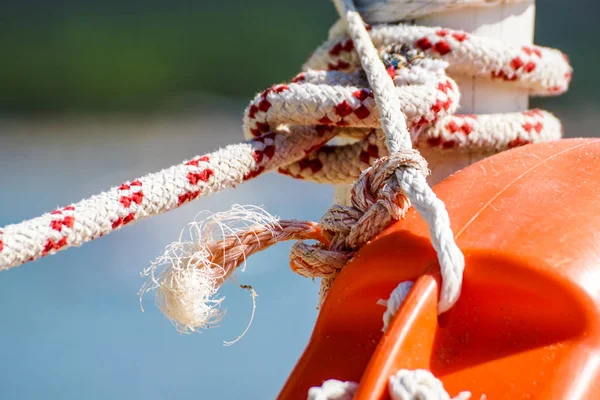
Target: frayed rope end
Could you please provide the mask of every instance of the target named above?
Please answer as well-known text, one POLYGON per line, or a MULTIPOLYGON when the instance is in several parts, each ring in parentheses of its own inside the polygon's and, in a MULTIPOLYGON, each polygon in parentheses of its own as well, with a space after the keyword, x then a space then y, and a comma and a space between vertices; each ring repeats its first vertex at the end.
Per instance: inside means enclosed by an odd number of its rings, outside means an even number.
MULTIPOLYGON (((156 290, 156 303, 159 308, 173 323, 180 333, 189 333, 216 326, 222 319, 225 312, 221 307, 224 298, 218 295, 219 286, 236 271, 240 265, 244 266, 248 256, 282 241, 298 239, 308 239, 323 240, 318 224, 311 222, 287 220, 279 220, 259 207, 235 205, 231 210, 211 215, 200 221, 196 220, 188 225, 190 239, 183 240, 185 229, 178 240, 167 246, 164 253, 153 262, 142 274, 148 279, 139 292, 141 301, 145 293, 156 290)), ((256 294, 252 288, 253 310, 253 318, 256 294)))
POLYGON ((159 308, 173 323, 180 333, 191 333, 203 329, 216 327, 225 315, 225 310, 220 309, 224 298, 218 295, 218 288, 234 271, 239 265, 244 264, 249 254, 261 248, 261 239, 272 239, 274 230, 279 226, 277 219, 259 207, 237 205, 228 211, 209 215, 203 219, 198 218, 188 225, 189 239, 184 239, 185 228, 178 240, 168 245, 165 250, 142 274, 148 279, 139 292, 140 302, 147 292, 156 290, 156 303, 159 308))

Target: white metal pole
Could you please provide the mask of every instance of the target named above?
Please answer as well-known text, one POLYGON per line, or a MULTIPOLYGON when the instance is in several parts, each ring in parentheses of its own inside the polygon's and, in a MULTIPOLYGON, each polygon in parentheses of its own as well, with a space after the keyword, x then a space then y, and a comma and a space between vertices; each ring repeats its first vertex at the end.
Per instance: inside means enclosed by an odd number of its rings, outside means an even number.
MULTIPOLYGON (((480 7, 462 8, 446 13, 442 13, 416 20, 416 24, 427 26, 438 26, 465 31, 480 36, 495 38, 517 45, 533 44, 535 17, 535 0, 529 0, 513 4, 500 4, 488 7, 480 7)), ((470 77, 453 77, 459 85, 461 90, 461 106, 458 113, 472 114, 497 113, 524 111, 528 108, 529 97, 526 89, 507 88, 499 83, 489 80, 483 80, 470 77)), ((421 153, 428 161, 432 173, 429 178, 430 184, 435 184, 457 171, 492 154, 475 152, 469 153, 441 152, 436 149, 419 149, 421 153)), ((344 204, 348 204, 350 185, 338 185, 335 189, 335 201, 344 204)))
MULTIPOLYGON (((508 43, 519 45, 533 44, 535 16, 535 0, 517 4, 507 4, 490 7, 483 7, 461 9, 447 14, 442 14, 422 19, 416 23, 429 26, 441 26, 453 29, 459 29, 476 35, 500 39, 508 43)), ((499 113, 524 111, 528 108, 529 96, 526 89, 508 88, 495 81, 463 77, 454 77, 461 89, 461 105, 459 112, 468 114, 499 113)), ((455 172, 489 155, 484 153, 476 153, 458 154, 451 152, 442 153, 432 149, 422 149, 421 153, 428 161, 432 173, 429 179, 430 184, 435 184, 455 172)))

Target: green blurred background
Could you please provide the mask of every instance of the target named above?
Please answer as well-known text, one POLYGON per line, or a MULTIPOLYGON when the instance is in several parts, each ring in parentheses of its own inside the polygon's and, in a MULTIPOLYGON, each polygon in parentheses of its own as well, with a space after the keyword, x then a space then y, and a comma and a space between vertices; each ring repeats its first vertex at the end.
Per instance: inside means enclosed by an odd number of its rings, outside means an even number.
MULTIPOLYGON (((335 11, 328 0, 306 0, 299 2, 280 0, 255 0, 187 1, 181 0, 91 1, 4 0, 0 27, 0 46, 3 56, 0 78, 0 110, 6 113, 34 113, 147 112, 181 107, 199 101, 198 96, 214 95, 246 99, 266 86, 293 76, 307 56, 326 36, 327 29, 335 18, 335 11)), ((588 108, 591 102, 598 102, 599 81, 590 79, 600 61, 600 53, 594 50, 595 31, 600 15, 600 3, 593 0, 564 1, 544 0, 539 2, 536 32, 537 43, 560 48, 571 56, 576 73, 572 89, 568 95, 554 101, 552 106, 563 108, 588 108)))
POLYGON ((247 98, 266 86, 294 75, 311 50, 326 36, 327 29, 334 19, 334 9, 325 0, 310 0, 298 2, 276 0, 172 1, 27 1, 11 2, 0 26, 0 43, 4 56, 0 85, 2 89, 0 107, 10 112, 145 112, 157 110, 201 94, 247 98))
MULTIPOLYGON (((241 118, 244 107, 256 92, 295 75, 310 52, 324 40, 337 15, 328 0, 195 0, 103 0, 0 0, 0 226, 21 221, 89 196, 124 181, 241 140, 241 118)), ((245 329, 251 309, 248 293, 230 282, 222 288, 228 313, 218 329, 181 337, 147 297, 141 314, 136 293, 143 282, 139 274, 200 210, 223 211, 235 203, 260 205, 280 217, 318 220, 333 201, 333 188, 269 173, 232 190, 198 200, 173 212, 139 223, 87 244, 0 274, 0 399, 86 400, 125 399, 274 399, 305 345, 315 322, 318 285, 288 271, 289 244, 282 244, 250 258, 245 272, 238 275, 238 283, 253 285, 259 295, 255 321, 245 337, 233 347, 224 347, 221 341, 234 339, 245 329)), ((596 48, 600 3, 594 0, 538 0, 536 43, 561 49, 569 55, 576 71, 570 92, 557 98, 535 99, 531 103, 556 113, 564 121, 566 136, 597 136, 600 86, 596 76, 600 55, 596 48)))

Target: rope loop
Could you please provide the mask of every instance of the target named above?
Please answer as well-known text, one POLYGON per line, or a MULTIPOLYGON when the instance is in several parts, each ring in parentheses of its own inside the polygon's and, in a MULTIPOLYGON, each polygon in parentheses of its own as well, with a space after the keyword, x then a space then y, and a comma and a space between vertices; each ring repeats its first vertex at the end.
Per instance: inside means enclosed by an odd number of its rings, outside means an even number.
POLYGON ((396 182, 395 172, 399 169, 412 169, 423 175, 428 173, 426 162, 417 151, 411 150, 397 152, 392 155, 380 158, 370 167, 362 173, 352 189, 352 206, 333 205, 320 220, 319 225, 321 232, 331 242, 328 248, 321 243, 314 245, 298 242, 293 245, 290 256, 292 270, 300 275, 313 278, 317 277, 333 279, 358 248, 384 229, 394 220, 401 219, 410 206, 410 202, 402 192, 400 187, 396 182))

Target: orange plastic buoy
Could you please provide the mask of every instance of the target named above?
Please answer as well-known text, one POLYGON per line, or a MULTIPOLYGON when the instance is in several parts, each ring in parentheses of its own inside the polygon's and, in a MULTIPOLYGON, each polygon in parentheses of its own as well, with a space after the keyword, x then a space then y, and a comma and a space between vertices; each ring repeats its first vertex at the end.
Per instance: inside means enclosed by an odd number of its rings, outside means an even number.
POLYGON ((279 399, 306 399, 309 388, 329 379, 361 382, 355 399, 383 399, 388 397, 388 378, 399 369, 427 369, 442 380, 446 389, 452 396, 468 389, 476 400, 484 395, 489 399, 600 399, 600 139, 576 139, 526 146, 494 156, 471 166, 440 183, 433 189, 446 204, 458 245, 465 254, 466 264, 462 294, 455 307, 441 316, 435 315, 439 288, 438 265, 425 222, 413 211, 362 248, 338 277, 322 308, 308 346, 279 395, 279 399), (381 331, 384 308, 376 301, 388 298, 394 288, 405 279, 417 281, 384 336, 381 331))

